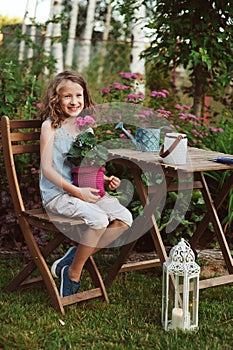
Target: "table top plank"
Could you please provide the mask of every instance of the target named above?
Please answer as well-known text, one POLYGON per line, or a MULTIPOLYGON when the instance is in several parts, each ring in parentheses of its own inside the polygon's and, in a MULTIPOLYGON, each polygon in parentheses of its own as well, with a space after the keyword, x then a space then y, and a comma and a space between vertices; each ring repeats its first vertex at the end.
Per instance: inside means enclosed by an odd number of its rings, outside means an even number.
POLYGON ((177 170, 185 172, 201 172, 205 171, 222 170, 228 170, 233 169, 233 164, 228 164, 218 163, 209 159, 215 159, 218 157, 222 157, 229 158, 233 159, 233 155, 223 153, 209 150, 205 150, 193 147, 188 147, 187 163, 182 165, 170 164, 166 164, 163 159, 159 156, 159 152, 143 152, 132 149, 109 149, 109 154, 112 159, 118 158, 128 160, 133 162, 140 166, 140 165, 149 167, 153 166, 161 166, 168 169, 173 170, 177 170))

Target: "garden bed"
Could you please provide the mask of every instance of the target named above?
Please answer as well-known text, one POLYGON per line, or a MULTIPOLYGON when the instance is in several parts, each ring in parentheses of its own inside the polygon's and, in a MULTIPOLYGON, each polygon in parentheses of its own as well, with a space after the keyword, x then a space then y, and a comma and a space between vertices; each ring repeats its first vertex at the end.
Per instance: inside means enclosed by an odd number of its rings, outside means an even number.
MULTIPOLYGON (((205 250, 197 250, 198 258, 197 262, 201 267, 201 277, 206 278, 219 275, 227 275, 228 273, 223 256, 221 250, 217 249, 207 249, 205 250)), ((151 260, 158 257, 155 252, 143 252, 139 253, 134 251, 128 259, 127 262, 136 262, 140 261, 151 260)), ((10 259, 16 257, 25 257, 24 253, 19 250, 10 250, 4 247, 0 247, 0 259, 10 259)), ((113 257, 111 250, 105 252, 103 249, 102 254, 104 258, 109 259, 113 257)))

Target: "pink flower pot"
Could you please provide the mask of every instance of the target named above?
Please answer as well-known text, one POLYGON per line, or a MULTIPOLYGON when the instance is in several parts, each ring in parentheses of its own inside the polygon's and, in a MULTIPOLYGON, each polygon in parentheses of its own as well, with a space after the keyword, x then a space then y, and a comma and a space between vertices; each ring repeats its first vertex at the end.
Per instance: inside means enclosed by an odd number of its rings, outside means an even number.
POLYGON ((100 190, 99 194, 102 198, 103 197, 105 193, 104 182, 104 173, 106 169, 104 167, 86 166, 81 166, 72 169, 71 173, 74 185, 75 185, 79 187, 89 187, 93 188, 98 189, 100 190))

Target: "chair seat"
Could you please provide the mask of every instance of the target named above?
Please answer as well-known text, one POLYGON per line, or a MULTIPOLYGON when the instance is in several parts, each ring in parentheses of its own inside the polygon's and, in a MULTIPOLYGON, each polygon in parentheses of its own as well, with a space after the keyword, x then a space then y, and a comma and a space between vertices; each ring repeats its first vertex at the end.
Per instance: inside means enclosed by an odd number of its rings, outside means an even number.
POLYGON ((48 224, 64 224, 72 226, 77 225, 85 225, 84 221, 80 219, 72 219, 69 217, 58 215, 51 213, 47 214, 49 213, 42 207, 40 208, 33 209, 29 210, 26 210, 21 213, 21 215, 25 216, 29 222, 35 222, 35 220, 39 222, 43 225, 48 224))

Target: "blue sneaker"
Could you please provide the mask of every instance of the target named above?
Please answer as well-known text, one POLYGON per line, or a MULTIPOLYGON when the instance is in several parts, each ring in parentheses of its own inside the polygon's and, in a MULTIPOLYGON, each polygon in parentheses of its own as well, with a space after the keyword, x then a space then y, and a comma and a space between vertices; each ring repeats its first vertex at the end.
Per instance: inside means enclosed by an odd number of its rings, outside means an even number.
POLYGON ((64 266, 61 271, 61 279, 60 292, 60 296, 63 297, 69 296, 77 293, 81 285, 81 284, 80 280, 79 282, 72 281, 69 277, 68 272, 69 266, 64 266))
POLYGON ((61 276, 61 271, 63 267, 67 265, 71 265, 72 262, 76 252, 77 248, 78 247, 74 246, 70 248, 69 249, 63 257, 59 259, 54 262, 51 268, 51 272, 53 276, 53 277, 58 278, 61 276))

